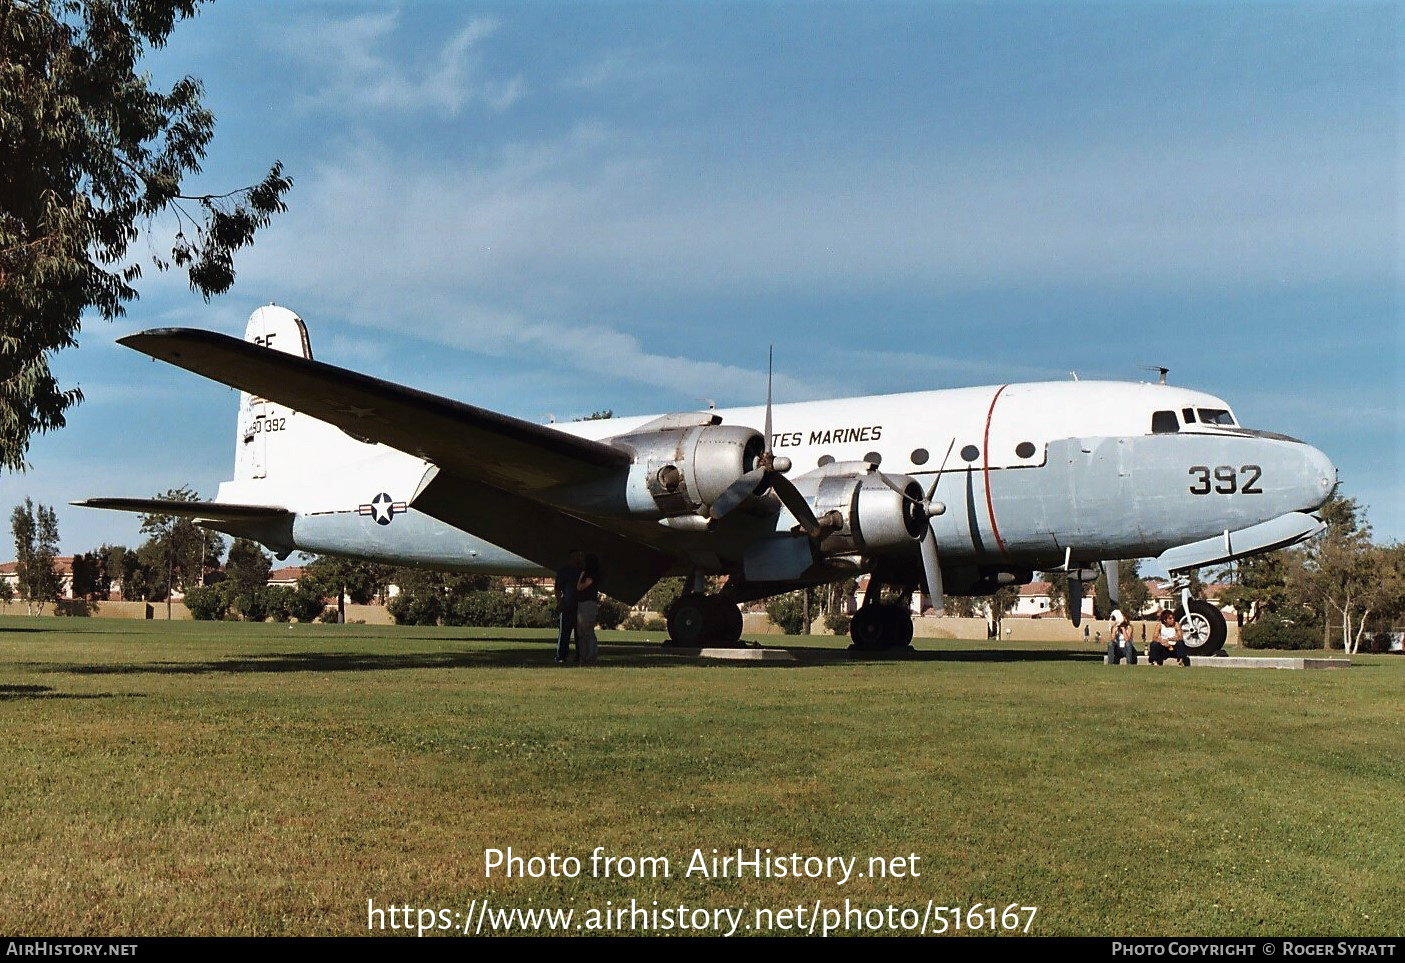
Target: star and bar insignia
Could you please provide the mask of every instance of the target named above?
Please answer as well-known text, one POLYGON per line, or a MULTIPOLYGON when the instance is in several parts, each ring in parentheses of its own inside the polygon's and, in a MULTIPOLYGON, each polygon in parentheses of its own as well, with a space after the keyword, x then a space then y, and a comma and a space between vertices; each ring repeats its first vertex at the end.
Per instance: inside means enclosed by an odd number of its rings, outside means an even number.
POLYGON ((395 515, 405 513, 408 508, 407 503, 402 501, 393 501, 387 493, 378 493, 369 503, 364 503, 358 506, 358 514, 362 516, 371 516, 379 525, 389 525, 395 515))

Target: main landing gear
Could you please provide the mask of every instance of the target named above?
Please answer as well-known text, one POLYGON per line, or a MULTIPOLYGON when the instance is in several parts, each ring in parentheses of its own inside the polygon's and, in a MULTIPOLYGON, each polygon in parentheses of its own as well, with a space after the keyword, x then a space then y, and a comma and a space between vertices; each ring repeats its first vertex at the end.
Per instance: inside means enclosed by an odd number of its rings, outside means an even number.
POLYGON ((909 647, 914 633, 914 627, 910 611, 901 603, 878 602, 870 600, 880 598, 877 580, 871 578, 864 603, 855 614, 850 625, 850 634, 854 649, 869 651, 897 649, 909 647))
POLYGON ((720 596, 689 592, 679 597, 669 609, 667 621, 671 645, 692 647, 705 642, 733 644, 740 640, 743 627, 742 615, 737 605, 720 596))
POLYGON ((903 648, 909 646, 913 637, 914 628, 911 616, 901 605, 890 603, 878 603, 861 607, 851 621, 850 634, 854 649, 870 651, 903 648))

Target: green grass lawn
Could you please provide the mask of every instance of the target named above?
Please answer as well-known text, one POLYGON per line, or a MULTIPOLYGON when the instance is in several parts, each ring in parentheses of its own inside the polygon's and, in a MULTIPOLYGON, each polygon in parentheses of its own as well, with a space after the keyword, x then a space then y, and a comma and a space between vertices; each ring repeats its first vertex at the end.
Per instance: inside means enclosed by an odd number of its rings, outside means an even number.
POLYGON ((1359 656, 1345 672, 1104 668, 1094 647, 920 641, 917 657, 847 659, 836 639, 786 639, 802 656, 792 664, 705 663, 659 654, 642 633, 605 633, 599 668, 557 668, 544 633, 486 630, 8 619, 0 620, 0 873, 0 932, 12 934, 354 934, 367 932, 368 902, 469 914, 477 906, 593 910, 629 905, 744 910, 744 926, 758 909, 850 909, 1038 906, 1031 934, 1388 934, 1405 931, 1405 833, 1397 825, 1405 768, 1402 734, 1405 658, 1359 656), (737 851, 824 857, 920 857, 900 879, 712 878, 685 874, 691 854, 737 851), (515 856, 574 856, 583 862, 578 878, 486 878, 485 850, 511 848, 515 856), (597 846, 613 857, 667 857, 669 878, 594 877, 589 858, 597 846))

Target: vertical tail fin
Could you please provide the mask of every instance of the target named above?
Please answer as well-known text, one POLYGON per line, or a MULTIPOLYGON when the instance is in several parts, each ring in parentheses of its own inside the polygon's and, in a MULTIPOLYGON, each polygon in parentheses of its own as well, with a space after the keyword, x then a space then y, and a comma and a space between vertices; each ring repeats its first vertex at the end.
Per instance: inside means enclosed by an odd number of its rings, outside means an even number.
MULTIPOLYGON (((271 436, 289 429, 288 417, 291 413, 261 398, 241 392, 238 416, 235 456, 235 481, 267 478, 268 474, 271 436)), ((245 340, 276 350, 310 359, 312 355, 306 324, 293 312, 276 304, 257 308, 251 315, 246 326, 245 340)), ((273 446, 275 456, 288 447, 275 442, 273 446)))
MULTIPOLYGON (((238 418, 233 479, 221 485, 219 500, 234 503, 281 506, 301 512, 355 511, 381 492, 391 493, 397 503, 410 499, 430 466, 419 458, 357 438, 342 429, 269 400, 241 392, 238 418)), ((244 339, 273 350, 312 359, 312 352, 305 322, 293 312, 276 304, 255 309, 248 322, 244 339)))

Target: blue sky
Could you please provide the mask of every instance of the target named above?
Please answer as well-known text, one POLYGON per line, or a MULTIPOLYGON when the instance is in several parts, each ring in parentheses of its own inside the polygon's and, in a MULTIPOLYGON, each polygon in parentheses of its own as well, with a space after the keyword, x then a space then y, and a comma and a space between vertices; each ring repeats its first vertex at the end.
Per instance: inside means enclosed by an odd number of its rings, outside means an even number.
MULTIPOLYGON (((58 356, 55 370, 87 396, 66 429, 35 441, 27 474, 0 476, 0 506, 30 498, 58 505, 64 552, 141 541, 134 518, 67 507, 71 498, 152 494, 185 483, 209 497, 232 466, 236 394, 112 344, 123 333, 163 324, 240 332, 252 308, 274 300, 305 317, 318 358, 522 417, 567 419, 607 406, 621 415, 757 402, 764 397, 767 345, 776 344, 777 396, 786 400, 1068 377, 1144 380, 1143 364, 1168 365, 1172 381, 1227 397, 1244 423, 1300 436, 1328 452, 1383 539, 1405 539, 1400 480, 1402 441, 1402 8, 1394 4, 526 3, 241 3, 216 4, 179 28, 147 66, 165 84, 186 73, 203 78, 218 130, 199 190, 221 191, 254 181, 278 158, 296 180, 288 211, 241 256, 235 288, 207 306, 176 276, 148 272, 123 322, 87 321, 78 348, 58 356)), ((158 222, 133 254, 168 246, 172 224, 158 222)))

